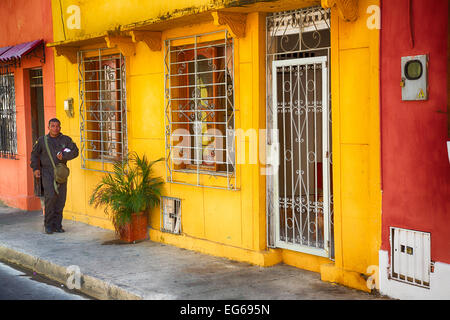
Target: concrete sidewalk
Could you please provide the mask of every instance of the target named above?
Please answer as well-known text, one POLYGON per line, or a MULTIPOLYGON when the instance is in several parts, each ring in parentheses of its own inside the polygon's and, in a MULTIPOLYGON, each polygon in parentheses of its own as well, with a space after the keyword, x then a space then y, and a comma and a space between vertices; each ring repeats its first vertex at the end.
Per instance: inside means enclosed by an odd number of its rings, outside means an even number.
POLYGON ((81 292, 98 299, 145 299, 198 300, 277 300, 354 299, 371 300, 385 298, 321 281, 319 274, 284 265, 265 268, 206 255, 151 241, 146 241, 134 244, 117 244, 115 232, 64 219, 65 233, 48 235, 43 232, 43 217, 40 211, 26 212, 0 205, 0 260, 20 265, 66 285, 72 269, 72 278, 78 269, 81 273, 81 292))

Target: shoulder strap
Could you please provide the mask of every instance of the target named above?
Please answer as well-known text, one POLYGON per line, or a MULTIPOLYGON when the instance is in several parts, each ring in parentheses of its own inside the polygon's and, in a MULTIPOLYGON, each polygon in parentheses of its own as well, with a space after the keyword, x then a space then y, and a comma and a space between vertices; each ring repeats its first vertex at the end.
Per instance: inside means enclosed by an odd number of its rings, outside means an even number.
POLYGON ((54 161, 49 148, 48 144, 47 135, 44 135, 44 140, 46 149, 49 157, 53 166, 53 168, 56 168, 54 161))
MULTIPOLYGON (((49 148, 47 139, 47 135, 44 135, 44 140, 45 144, 48 154, 48 155, 50 159, 54 169, 56 168, 55 164, 53 159, 49 148)), ((58 185, 57 184, 55 178, 53 182, 54 186, 55 192, 59 195, 58 185)))

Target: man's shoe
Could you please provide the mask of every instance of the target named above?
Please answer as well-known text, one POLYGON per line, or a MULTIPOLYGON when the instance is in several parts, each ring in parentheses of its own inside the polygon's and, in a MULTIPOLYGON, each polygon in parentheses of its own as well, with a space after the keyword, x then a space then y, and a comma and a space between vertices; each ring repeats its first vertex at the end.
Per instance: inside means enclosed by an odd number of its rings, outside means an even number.
POLYGON ((53 232, 51 228, 46 227, 45 229, 45 233, 48 234, 52 234, 53 232))
POLYGON ((66 231, 61 227, 62 228, 56 228, 53 230, 54 232, 63 233, 66 231))

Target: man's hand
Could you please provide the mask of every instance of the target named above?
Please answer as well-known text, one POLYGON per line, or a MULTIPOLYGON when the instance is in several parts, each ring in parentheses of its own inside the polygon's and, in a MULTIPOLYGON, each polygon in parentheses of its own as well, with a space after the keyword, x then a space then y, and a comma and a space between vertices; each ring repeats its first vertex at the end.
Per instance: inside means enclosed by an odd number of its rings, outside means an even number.
POLYGON ((39 178, 41 177, 41 173, 40 170, 35 170, 34 173, 34 177, 39 178))
POLYGON ((57 154, 57 158, 60 160, 62 160, 63 159, 62 152, 60 152, 57 154))

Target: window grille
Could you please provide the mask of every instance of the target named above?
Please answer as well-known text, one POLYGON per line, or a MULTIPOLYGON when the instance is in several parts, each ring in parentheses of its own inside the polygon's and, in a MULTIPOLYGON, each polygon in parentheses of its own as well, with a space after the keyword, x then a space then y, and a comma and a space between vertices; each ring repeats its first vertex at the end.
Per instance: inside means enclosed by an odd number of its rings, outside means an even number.
POLYGON ((106 54, 103 49, 80 51, 78 55, 79 81, 80 109, 81 164, 83 169, 108 172, 107 164, 124 158, 127 152, 126 97, 126 85, 125 58, 120 54, 106 54))
POLYGON ((0 158, 6 158, 15 159, 17 155, 17 140, 16 117, 15 91, 14 80, 14 74, 9 72, 7 68, 2 68, 0 71, 0 158))
POLYGON ((234 61, 233 40, 226 31, 173 39, 165 40, 165 115, 166 137, 166 165, 168 182, 232 190, 236 189, 235 143, 234 70, 234 61), (196 175, 196 179, 191 179, 178 175, 179 173, 196 175), (220 36, 220 40, 206 41, 215 35, 214 40, 220 36), (211 177, 203 180, 202 176, 211 177))

